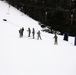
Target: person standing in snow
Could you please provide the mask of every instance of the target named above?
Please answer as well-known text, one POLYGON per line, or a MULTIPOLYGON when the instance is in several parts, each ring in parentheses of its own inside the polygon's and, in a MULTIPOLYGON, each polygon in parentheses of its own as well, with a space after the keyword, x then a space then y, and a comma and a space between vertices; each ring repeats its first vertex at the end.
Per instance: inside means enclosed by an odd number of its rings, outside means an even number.
POLYGON ((55 32, 54 40, 55 39, 54 43, 55 45, 58 44, 58 39, 57 41, 58 38, 55 32))
POLYGON ((33 34, 33 40, 35 37, 35 29, 33 27, 32 36, 33 34))
POLYGON ((19 36, 22 37, 21 32, 21 27, 19 31, 19 36))
POLYGON ((28 37, 30 37, 31 31, 31 29, 29 27, 27 31, 28 31, 28 37))
POLYGON ((41 32, 39 30, 37 33, 38 37, 37 35, 37 40, 39 40, 39 37, 42 41, 41 34, 41 32))
POLYGON ((22 34, 21 32, 22 36, 23 37, 24 28, 22 26, 22 34))
POLYGON ((20 36, 20 38, 23 37, 24 28, 22 28, 24 27, 20 28, 19 32, 20 36))

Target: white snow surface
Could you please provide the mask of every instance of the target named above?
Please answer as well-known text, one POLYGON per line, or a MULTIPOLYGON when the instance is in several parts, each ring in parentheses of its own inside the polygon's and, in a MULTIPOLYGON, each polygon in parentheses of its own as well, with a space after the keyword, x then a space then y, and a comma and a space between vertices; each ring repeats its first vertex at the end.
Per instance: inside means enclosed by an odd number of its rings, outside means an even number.
POLYGON ((41 28, 38 24, 38 22, 29 17, 21 12, 15 8, 11 6, 10 5, 10 9, 9 6, 6 2, 2 1, 0 1, 0 75, 76 75, 76 46, 74 46, 74 37, 69 36, 69 40, 68 42, 63 40, 63 36, 59 35, 57 35, 58 37, 58 45, 54 45, 54 34, 50 34, 43 32, 41 32, 41 34, 42 40, 37 40, 37 36, 35 33, 35 39, 32 39, 32 35, 28 39, 28 34, 27 30, 29 26, 30 27, 32 31, 32 28, 35 28, 37 34, 38 29, 39 30, 41 30, 41 28), (22 27, 24 27, 24 33, 23 38, 19 38, 19 34, 18 30, 22 27), (3 21, 3 19, 7 19, 7 21, 3 21))

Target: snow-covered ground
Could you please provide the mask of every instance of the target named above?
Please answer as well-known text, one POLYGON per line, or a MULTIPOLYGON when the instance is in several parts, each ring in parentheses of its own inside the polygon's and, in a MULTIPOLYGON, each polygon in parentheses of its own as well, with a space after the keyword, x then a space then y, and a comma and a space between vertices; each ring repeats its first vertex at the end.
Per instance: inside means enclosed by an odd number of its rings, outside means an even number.
POLYGON ((35 33, 35 39, 32 39, 32 34, 30 38, 28 38, 28 34, 27 30, 29 26, 32 30, 32 28, 35 28, 37 34, 38 29, 39 30, 41 30, 41 28, 38 24, 38 22, 32 19, 26 15, 25 15, 18 10, 11 6, 10 5, 10 9, 9 6, 6 2, 0 1, 0 75, 76 75, 76 46, 74 46, 74 37, 69 36, 69 41, 67 42, 63 40, 63 36, 59 35, 57 35, 58 37, 58 45, 54 45, 54 38, 53 40, 54 34, 50 34, 43 32, 41 32, 41 34, 42 40, 37 40, 37 36, 35 33), (22 27, 24 27, 24 34, 23 38, 19 38, 19 35, 18 30, 22 27), (7 19, 7 21, 3 21, 3 19, 7 19))

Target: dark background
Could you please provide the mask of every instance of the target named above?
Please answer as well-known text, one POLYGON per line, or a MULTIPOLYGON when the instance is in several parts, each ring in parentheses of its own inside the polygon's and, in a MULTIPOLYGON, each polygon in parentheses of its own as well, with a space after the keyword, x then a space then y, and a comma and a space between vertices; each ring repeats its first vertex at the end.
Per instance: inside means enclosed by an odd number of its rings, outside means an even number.
POLYGON ((76 0, 6 0, 7 2, 15 7, 24 13, 28 15, 34 19, 47 26, 50 26, 52 30, 53 29, 57 31, 60 31, 61 33, 62 34, 66 32, 70 33, 69 34, 69 35, 74 36, 76 36, 76 0))

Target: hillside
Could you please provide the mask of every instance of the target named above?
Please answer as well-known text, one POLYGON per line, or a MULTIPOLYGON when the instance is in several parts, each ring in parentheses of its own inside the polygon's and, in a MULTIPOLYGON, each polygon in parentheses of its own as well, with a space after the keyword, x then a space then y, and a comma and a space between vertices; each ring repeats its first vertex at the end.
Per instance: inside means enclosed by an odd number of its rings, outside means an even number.
POLYGON ((74 37, 69 36, 69 41, 67 42, 63 40, 63 36, 60 35, 56 35, 58 36, 58 45, 54 45, 54 38, 53 40, 54 34, 50 34, 43 32, 41 32, 41 34, 42 40, 37 40, 37 35, 36 33, 35 35, 35 39, 32 39, 32 35, 28 39, 28 34, 27 30, 29 26, 32 30, 32 28, 35 28, 37 34, 37 32, 37 31, 43 29, 37 24, 39 23, 28 16, 22 13, 18 10, 15 8, 11 6, 10 7, 10 9, 9 9, 8 9, 9 5, 6 2, 0 1, 0 75, 76 75, 76 47, 74 45, 74 37), (22 27, 24 27, 24 33, 23 38, 19 38, 19 35, 18 30, 22 27), (7 21, 3 21, 3 19, 7 19, 7 21), (10 11, 8 13, 8 10, 10 11))

